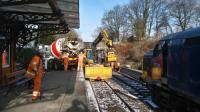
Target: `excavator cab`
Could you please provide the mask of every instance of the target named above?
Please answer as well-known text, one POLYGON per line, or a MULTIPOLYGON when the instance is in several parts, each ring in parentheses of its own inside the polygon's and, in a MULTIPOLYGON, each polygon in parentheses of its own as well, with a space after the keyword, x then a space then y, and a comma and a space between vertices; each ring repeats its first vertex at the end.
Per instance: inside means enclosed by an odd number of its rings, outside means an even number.
POLYGON ((116 62, 117 61, 117 57, 115 52, 113 51, 108 51, 107 54, 107 62, 116 62))
POLYGON ((86 64, 93 64, 94 62, 93 58, 94 60, 94 56, 93 51, 91 48, 87 48, 85 51, 86 55, 86 64))

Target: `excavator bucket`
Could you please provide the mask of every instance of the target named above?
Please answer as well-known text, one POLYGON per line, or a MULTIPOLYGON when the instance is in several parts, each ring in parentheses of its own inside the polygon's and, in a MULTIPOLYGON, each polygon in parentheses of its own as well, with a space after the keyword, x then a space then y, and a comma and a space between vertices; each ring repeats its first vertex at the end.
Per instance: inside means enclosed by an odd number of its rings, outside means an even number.
POLYGON ((105 67, 102 65, 103 66, 99 65, 94 65, 96 66, 86 66, 85 69, 85 77, 86 79, 101 80, 106 80, 112 78, 112 68, 110 67, 105 67))

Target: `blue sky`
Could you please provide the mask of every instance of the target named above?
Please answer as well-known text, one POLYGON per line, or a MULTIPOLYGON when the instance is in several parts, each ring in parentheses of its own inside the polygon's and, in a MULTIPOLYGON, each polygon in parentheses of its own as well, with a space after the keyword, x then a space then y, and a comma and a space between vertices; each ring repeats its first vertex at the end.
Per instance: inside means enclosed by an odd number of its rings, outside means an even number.
POLYGON ((91 42, 95 39, 91 36, 94 34, 95 29, 99 26, 101 26, 101 18, 102 18, 105 11, 111 9, 116 5, 121 5, 125 4, 129 2, 129 0, 79 0, 80 3, 79 4, 80 10, 79 8, 80 18, 80 28, 77 30, 80 35, 80 37, 84 40, 82 41, 91 42))

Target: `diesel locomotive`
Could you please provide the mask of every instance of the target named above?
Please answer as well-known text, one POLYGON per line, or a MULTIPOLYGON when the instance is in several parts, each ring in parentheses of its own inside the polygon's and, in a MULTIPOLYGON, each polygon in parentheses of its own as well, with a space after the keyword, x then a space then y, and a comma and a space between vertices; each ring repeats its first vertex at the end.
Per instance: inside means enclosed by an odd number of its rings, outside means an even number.
POLYGON ((162 107, 163 107, 170 111, 185 112, 200 112, 200 28, 196 28, 194 29, 190 29, 185 31, 172 34, 165 37, 160 40, 157 44, 153 50, 144 55, 143 62, 143 74, 141 78, 148 83, 151 87, 152 93, 152 97, 155 102, 162 107))

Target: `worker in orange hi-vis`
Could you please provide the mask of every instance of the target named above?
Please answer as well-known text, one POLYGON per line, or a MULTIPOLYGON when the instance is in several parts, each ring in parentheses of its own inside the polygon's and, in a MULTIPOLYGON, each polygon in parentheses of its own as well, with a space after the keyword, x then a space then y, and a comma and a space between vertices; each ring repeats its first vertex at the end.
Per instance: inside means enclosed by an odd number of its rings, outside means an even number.
POLYGON ((64 53, 62 56, 64 66, 64 70, 67 71, 68 67, 68 58, 69 54, 68 53, 64 53))
POLYGON ((6 65, 7 63, 7 54, 5 50, 4 51, 2 54, 2 65, 6 65))
POLYGON ((44 71, 42 57, 43 56, 39 53, 35 53, 37 54, 35 55, 31 58, 31 60, 27 69, 27 71, 25 75, 28 77, 33 78, 34 82, 34 84, 32 96, 32 100, 34 100, 38 99, 39 96, 40 98, 41 81, 44 73, 44 71))
POLYGON ((83 70, 83 66, 85 55, 84 56, 83 52, 80 52, 79 56, 78 54, 78 66, 77 71, 81 71, 80 70, 82 71, 83 70))

